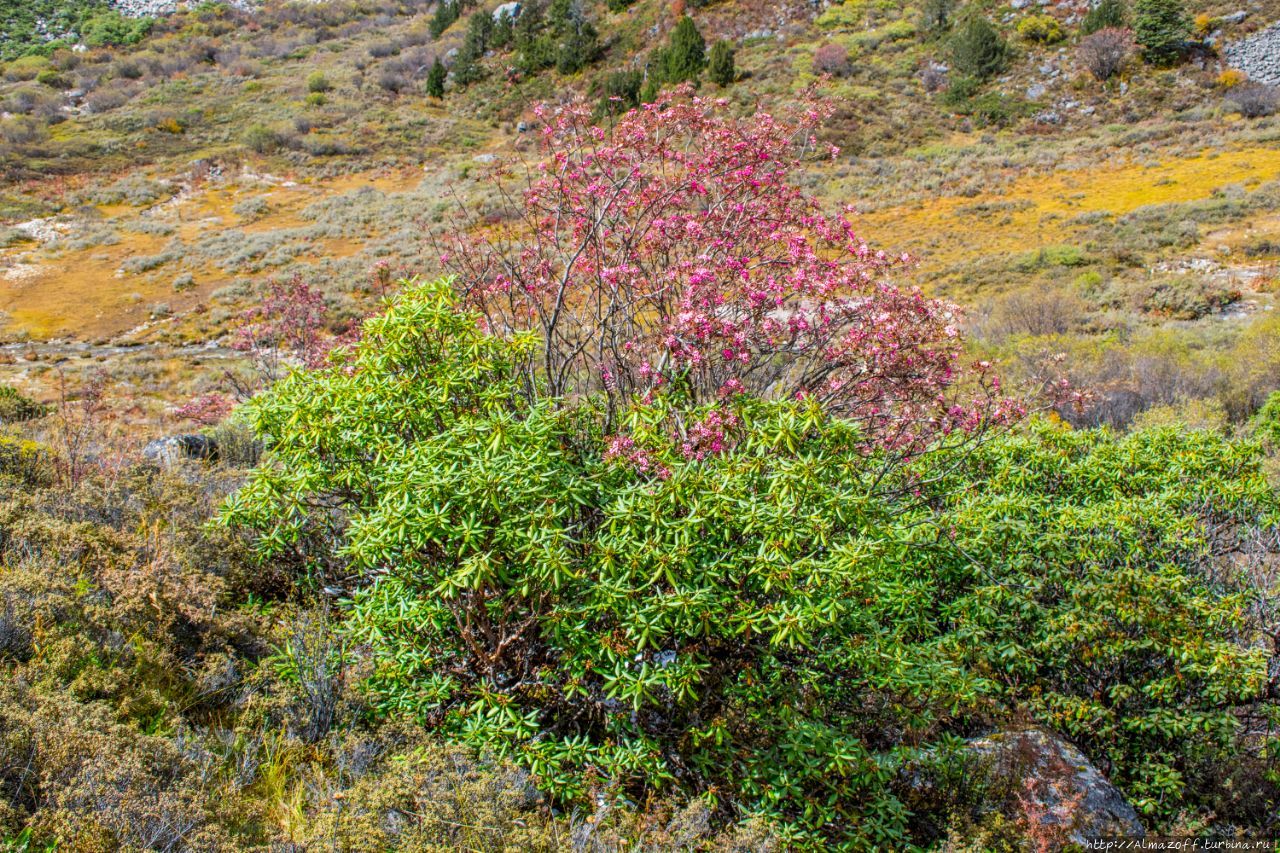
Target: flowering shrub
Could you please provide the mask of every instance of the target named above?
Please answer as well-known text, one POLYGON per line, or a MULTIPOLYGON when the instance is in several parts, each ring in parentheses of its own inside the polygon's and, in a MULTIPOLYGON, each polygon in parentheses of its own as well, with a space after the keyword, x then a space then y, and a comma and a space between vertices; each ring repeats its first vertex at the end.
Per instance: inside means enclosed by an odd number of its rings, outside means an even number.
POLYGON ((528 170, 500 169, 495 177, 501 209, 486 208, 443 248, 444 259, 468 305, 482 311, 488 328, 499 333, 530 330, 541 340, 529 387, 555 397, 602 392, 612 419, 633 399, 670 391, 694 406, 708 405, 740 390, 767 399, 810 398, 859 427, 867 444, 917 451, 938 435, 968 434, 1017 415, 1016 406, 1000 398, 988 365, 964 365, 955 307, 896 285, 889 276, 903 271, 908 258, 889 256, 859 240, 847 216, 829 216, 790 180, 804 157, 815 152, 814 133, 831 106, 811 99, 786 115, 755 114, 749 121, 731 118, 725 102, 692 97, 687 87, 619 118, 609 132, 592 125, 589 106, 580 102, 540 115, 546 125, 542 140, 545 161, 528 170))
MULTIPOLYGON (((386 315, 367 322, 362 339, 318 369, 293 373, 247 406, 247 417, 268 445, 266 461, 225 508, 225 521, 255 532, 260 555, 299 564, 324 586, 348 591, 343 631, 371 651, 370 697, 377 712, 415 718, 449 737, 514 760, 561 802, 679 788, 708 797, 721 816, 759 814, 770 819, 789 848, 897 848, 930 840, 904 804, 910 772, 950 737, 1022 712, 1077 739, 1149 814, 1161 819, 1204 804, 1194 784, 1206 759, 1241 753, 1237 738, 1273 694, 1260 626, 1248 615, 1249 584, 1215 563, 1248 530, 1272 529, 1280 511, 1252 449, 1203 432, 1153 431, 1117 441, 1110 434, 1041 427, 957 454, 932 454, 889 466, 890 450, 868 455, 861 425, 831 414, 816 397, 768 401, 743 393, 693 406, 664 393, 621 409, 611 436, 603 391, 571 401, 527 395, 527 366, 539 358, 535 333, 505 339, 482 331, 482 315, 461 310, 447 282, 406 285, 386 315)), ((1277 794, 1263 786, 1250 808, 1277 794)))
POLYGON ((325 307, 322 294, 309 287, 298 273, 286 280, 271 280, 260 304, 248 310, 232 344, 235 349, 251 353, 270 382, 279 379, 283 360, 293 356, 309 367, 319 364, 328 350, 323 334, 325 307))

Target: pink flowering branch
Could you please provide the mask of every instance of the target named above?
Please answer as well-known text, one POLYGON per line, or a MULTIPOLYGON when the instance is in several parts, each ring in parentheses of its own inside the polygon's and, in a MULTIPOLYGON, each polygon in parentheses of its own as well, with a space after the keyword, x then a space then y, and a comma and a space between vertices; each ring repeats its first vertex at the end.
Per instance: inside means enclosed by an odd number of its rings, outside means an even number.
MULTIPOLYGON (((785 114, 732 118, 726 102, 695 97, 688 86, 623 116, 608 131, 592 125, 590 106, 580 101, 538 113, 544 124, 539 163, 501 166, 493 175, 496 203, 471 214, 442 247, 441 258, 467 300, 495 333, 534 330, 542 336, 541 362, 529 368, 546 393, 560 397, 601 392, 608 400, 611 423, 630 401, 650 399, 659 389, 676 388, 696 407, 742 392, 765 398, 814 397, 832 413, 858 422, 871 446, 911 452, 952 434, 970 434, 1021 415, 1019 406, 1003 398, 989 365, 965 364, 956 306, 898 286, 892 276, 907 269, 911 259, 872 249, 857 234, 847 213, 828 215, 792 181, 804 159, 817 149, 816 132, 831 105, 809 97, 785 114)), ((717 443, 699 431, 685 436, 695 457, 717 443)))

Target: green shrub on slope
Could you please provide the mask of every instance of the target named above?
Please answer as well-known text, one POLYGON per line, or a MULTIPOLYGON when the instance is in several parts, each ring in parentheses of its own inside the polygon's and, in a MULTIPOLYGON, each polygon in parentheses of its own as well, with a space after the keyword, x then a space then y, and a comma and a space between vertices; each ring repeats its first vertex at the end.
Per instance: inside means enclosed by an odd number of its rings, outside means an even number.
MULTIPOLYGON (((1267 658, 1247 608, 1251 587, 1215 559, 1249 531, 1275 529, 1278 500, 1260 473, 1256 448, 1204 433, 1157 430, 1126 437, 1040 425, 963 455, 938 453, 891 477, 861 452, 856 427, 826 417, 814 403, 737 400, 720 422, 728 449, 698 459, 681 447, 713 414, 685 410, 686 437, 665 434, 678 394, 632 407, 623 439, 606 439, 593 401, 529 400, 520 393, 532 344, 490 337, 454 305, 447 283, 408 285, 386 316, 368 322, 363 341, 322 370, 294 374, 252 404, 248 414, 268 445, 267 461, 225 510, 226 521, 256 530, 262 555, 295 561, 319 580, 356 575, 345 629, 374 652, 368 691, 382 714, 414 716, 453 738, 516 760, 560 801, 577 801, 609 784, 618 794, 677 788, 713 795, 725 813, 764 814, 793 846, 850 849, 925 841, 905 804, 905 767, 929 761, 946 738, 1023 713, 1076 738, 1154 820, 1171 819, 1179 810, 1228 809, 1202 781, 1204 767, 1229 759, 1242 766, 1241 715, 1268 702, 1267 658)), ((1251 808, 1277 802, 1270 783, 1256 787, 1251 808)))

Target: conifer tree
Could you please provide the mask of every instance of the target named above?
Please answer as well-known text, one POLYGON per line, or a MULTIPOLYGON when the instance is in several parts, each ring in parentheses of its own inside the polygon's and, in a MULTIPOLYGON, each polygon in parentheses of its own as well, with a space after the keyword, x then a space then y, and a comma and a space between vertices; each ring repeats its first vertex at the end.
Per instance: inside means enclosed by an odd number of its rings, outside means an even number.
POLYGON ((1135 17, 1134 32, 1137 43, 1141 46, 1143 59, 1153 65, 1164 66, 1174 64, 1178 59, 1191 32, 1192 24, 1181 0, 1138 0, 1135 4, 1135 17))
POLYGON ((729 42, 725 40, 718 40, 713 45, 709 54, 708 69, 708 75, 711 81, 722 87, 731 85, 736 78, 735 57, 735 51, 729 42))
POLYGON ((662 73, 665 82, 672 83, 696 80, 706 66, 706 43, 691 17, 685 15, 680 20, 672 32, 669 44, 662 55, 663 63, 662 73))
POLYGON ((444 97, 445 83, 447 75, 446 69, 439 57, 436 57, 428 73, 426 84, 426 92, 428 96, 439 99, 444 97))

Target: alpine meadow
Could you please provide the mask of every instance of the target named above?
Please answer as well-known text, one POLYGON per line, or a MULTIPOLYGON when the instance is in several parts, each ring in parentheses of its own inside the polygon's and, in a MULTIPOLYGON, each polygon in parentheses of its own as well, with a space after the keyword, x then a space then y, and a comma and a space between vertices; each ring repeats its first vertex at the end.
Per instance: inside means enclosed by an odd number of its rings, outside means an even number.
POLYGON ((1280 0, 517 0, 0 0, 0 853, 426 851, 915 851, 1020 853, 1102 849, 1273 849, 1280 832, 1280 0))

